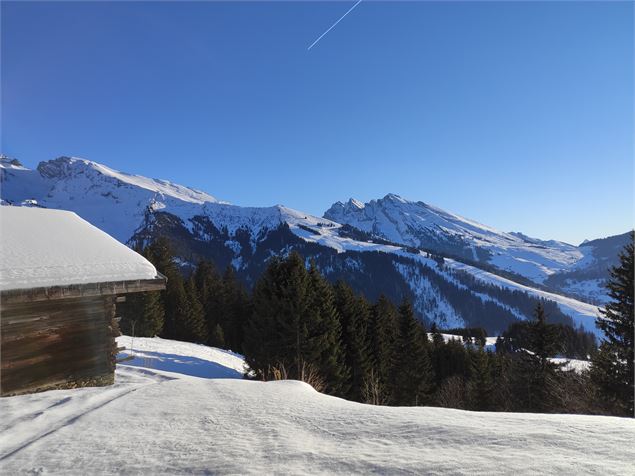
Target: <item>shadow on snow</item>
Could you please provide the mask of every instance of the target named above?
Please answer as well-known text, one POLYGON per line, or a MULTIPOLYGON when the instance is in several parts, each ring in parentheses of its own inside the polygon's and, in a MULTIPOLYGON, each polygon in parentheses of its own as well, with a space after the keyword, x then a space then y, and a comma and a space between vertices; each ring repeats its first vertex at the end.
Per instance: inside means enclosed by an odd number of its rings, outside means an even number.
MULTIPOLYGON (((221 379, 225 378, 242 379, 244 375, 237 370, 223 366, 217 363, 193 357, 187 356, 147 351, 141 351, 134 354, 134 358, 121 363, 124 365, 177 373, 197 377, 213 379, 217 378, 221 379)), ((131 355, 125 352, 118 355, 118 358, 124 358, 131 355)))

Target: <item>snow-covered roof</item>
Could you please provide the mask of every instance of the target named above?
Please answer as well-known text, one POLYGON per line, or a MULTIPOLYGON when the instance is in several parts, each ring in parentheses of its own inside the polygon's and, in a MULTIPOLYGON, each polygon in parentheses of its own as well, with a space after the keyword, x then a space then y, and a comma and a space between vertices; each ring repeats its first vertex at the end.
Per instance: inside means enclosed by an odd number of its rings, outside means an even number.
POLYGON ((0 206, 0 290, 5 290, 119 281, 154 279, 157 275, 155 267, 145 258, 72 212, 67 211, 24 207, 0 206))

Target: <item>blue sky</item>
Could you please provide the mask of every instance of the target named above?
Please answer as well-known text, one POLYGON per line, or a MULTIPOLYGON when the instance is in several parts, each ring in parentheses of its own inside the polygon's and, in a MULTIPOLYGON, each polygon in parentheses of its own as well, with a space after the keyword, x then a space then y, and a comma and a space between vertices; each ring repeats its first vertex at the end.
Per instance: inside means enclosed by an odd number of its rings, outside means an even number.
POLYGON ((633 4, 629 2, 494 2, 486 3, 380 2, 364 1, 308 52, 307 47, 354 4, 350 2, 221 3, 217 2, 2 3, 2 152, 20 159, 27 167, 63 154, 84 157, 121 170, 170 180, 200 189, 236 204, 262 206, 280 203, 320 216, 335 200, 379 198, 389 192, 428 202, 506 231, 517 230, 535 236, 572 242, 624 232, 633 226, 633 4))

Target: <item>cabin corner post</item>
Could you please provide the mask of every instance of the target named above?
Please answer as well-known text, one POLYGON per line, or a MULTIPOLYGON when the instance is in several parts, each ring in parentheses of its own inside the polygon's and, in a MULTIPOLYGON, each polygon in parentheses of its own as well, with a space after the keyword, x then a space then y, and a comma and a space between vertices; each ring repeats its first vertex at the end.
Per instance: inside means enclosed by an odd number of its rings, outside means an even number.
POLYGON ((116 295, 112 295, 108 296, 105 296, 105 318, 110 341, 110 346, 107 357, 110 367, 110 383, 114 383, 118 348, 116 340, 121 334, 116 313, 116 295))

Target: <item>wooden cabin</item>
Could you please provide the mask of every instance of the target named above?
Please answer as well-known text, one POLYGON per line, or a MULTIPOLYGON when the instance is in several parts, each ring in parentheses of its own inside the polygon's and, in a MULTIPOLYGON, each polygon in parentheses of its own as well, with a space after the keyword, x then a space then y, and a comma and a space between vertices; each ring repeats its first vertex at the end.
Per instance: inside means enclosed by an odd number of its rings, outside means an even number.
POLYGON ((6 396, 53 389, 108 385, 113 383, 118 350, 115 339, 119 334, 115 303, 123 301, 128 293, 163 290, 166 281, 145 258, 71 212, 36 208, 0 206, 0 396, 6 396))

